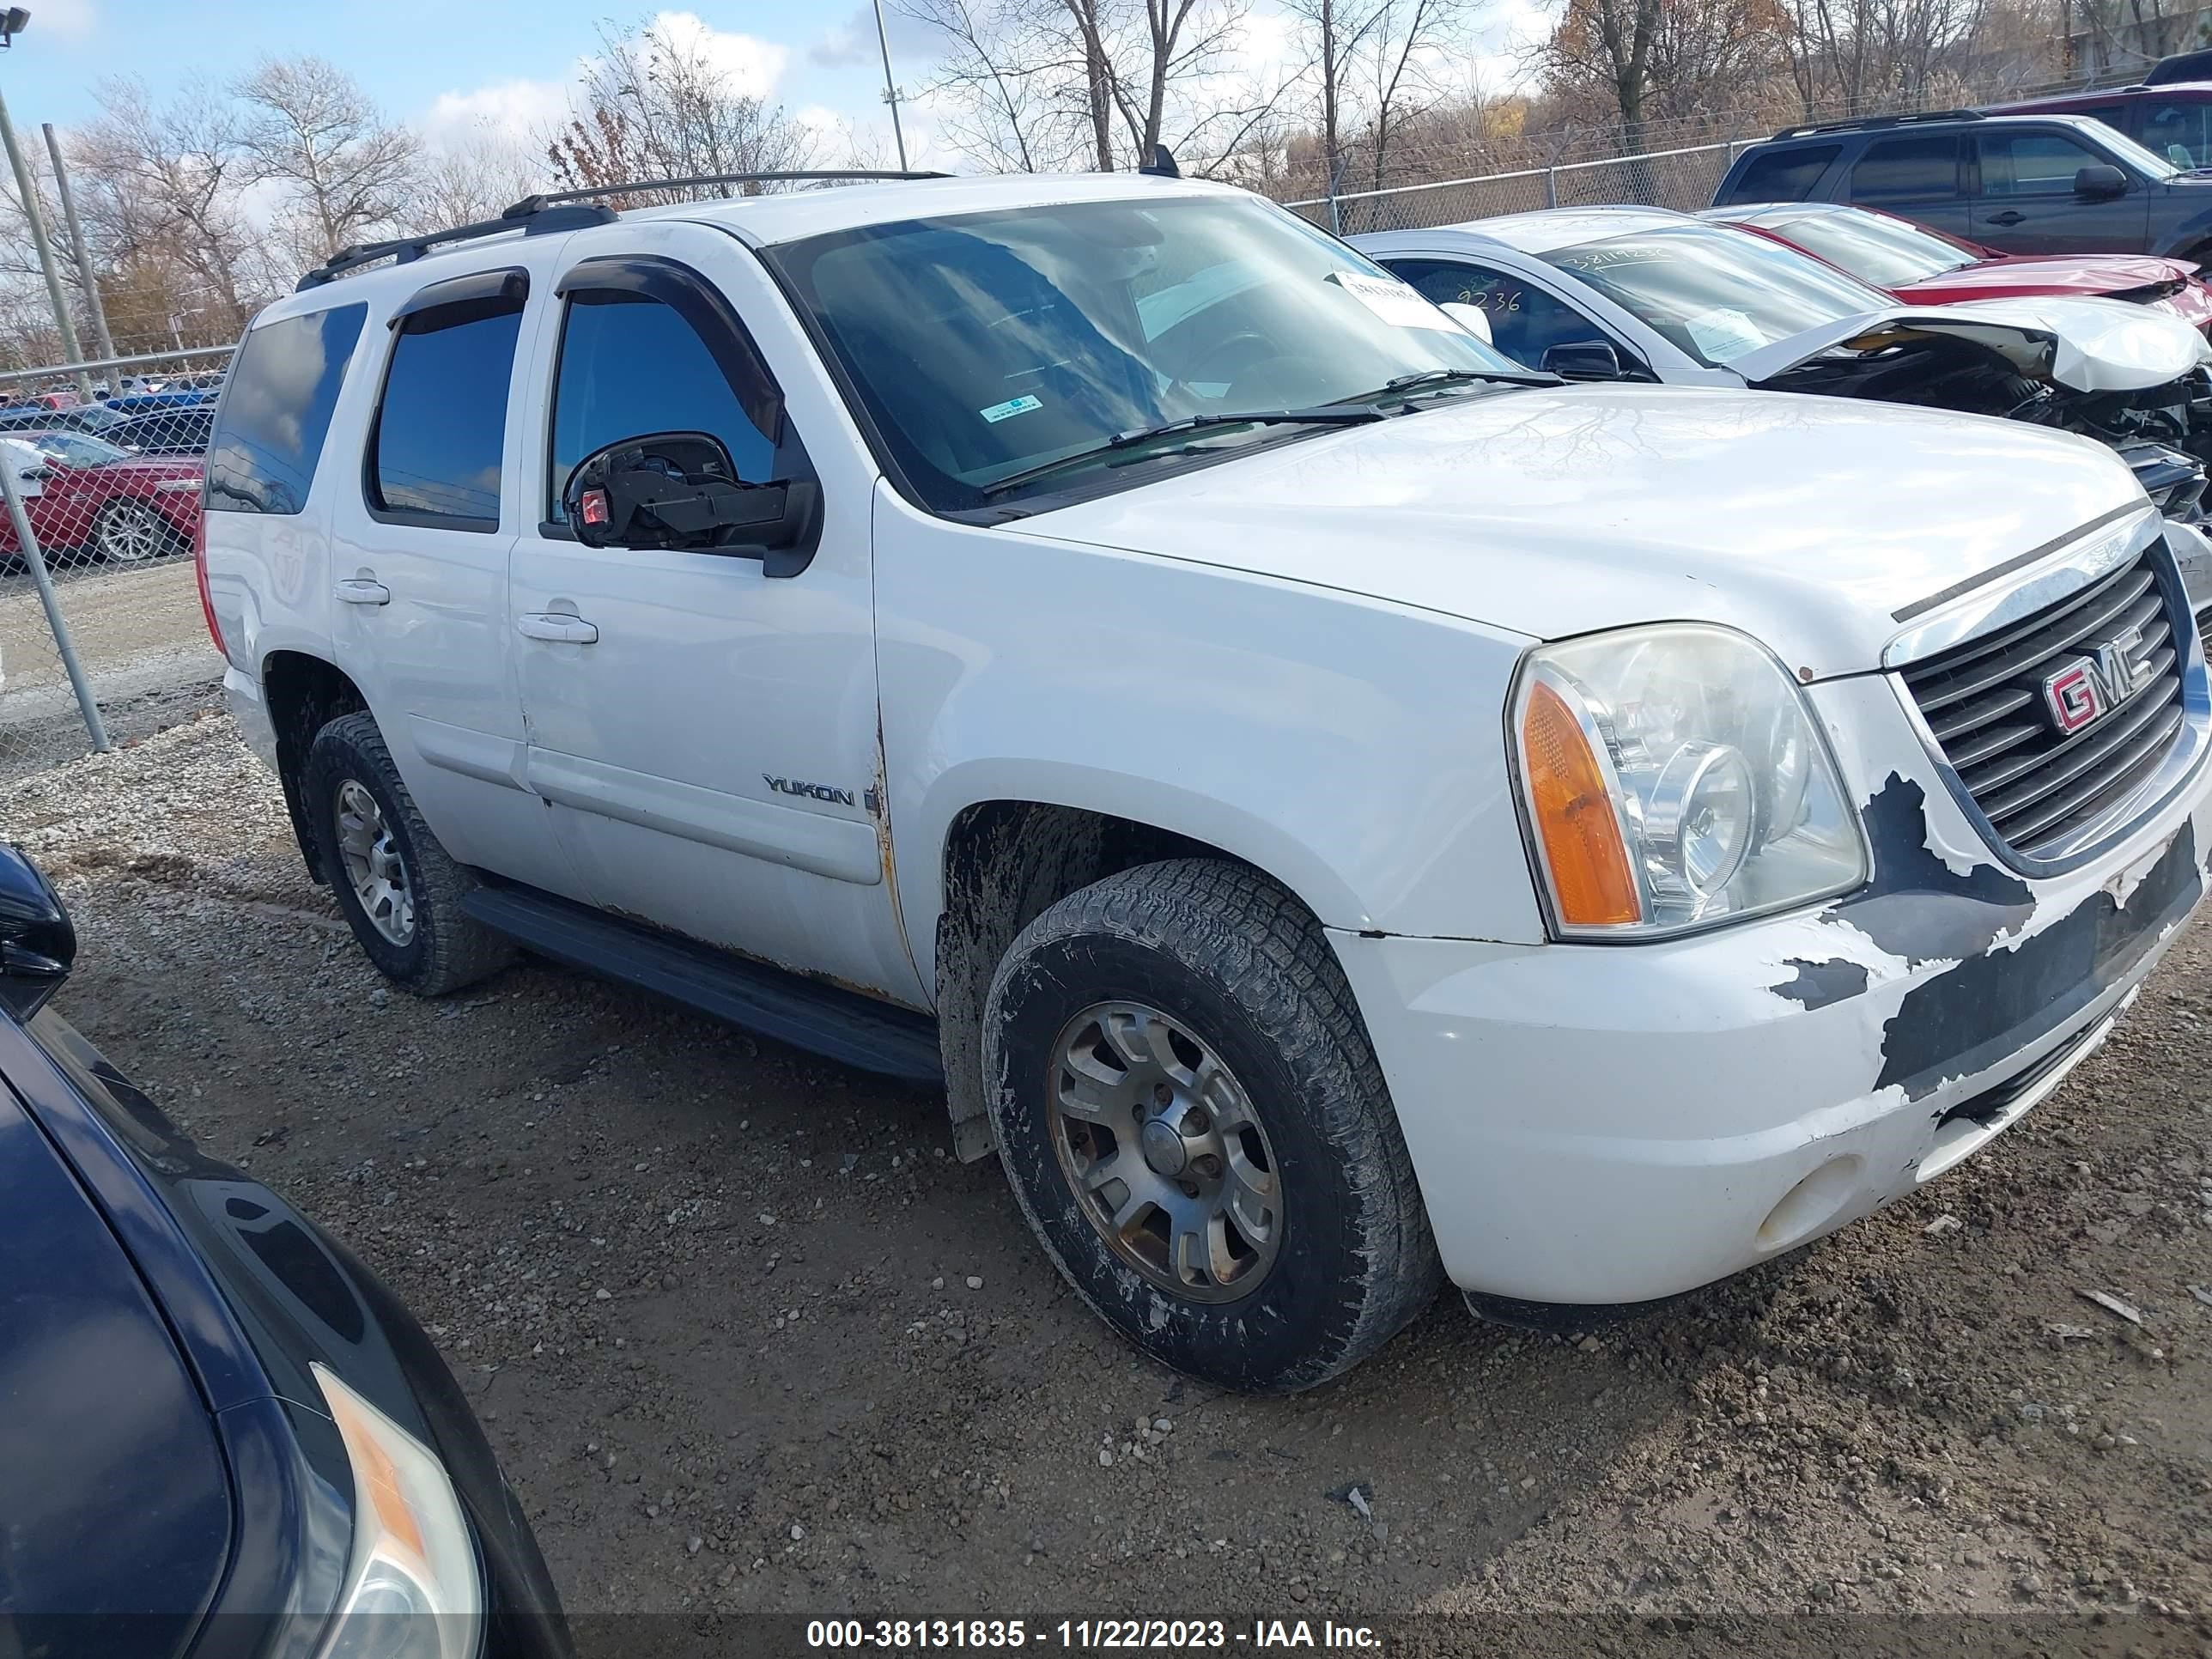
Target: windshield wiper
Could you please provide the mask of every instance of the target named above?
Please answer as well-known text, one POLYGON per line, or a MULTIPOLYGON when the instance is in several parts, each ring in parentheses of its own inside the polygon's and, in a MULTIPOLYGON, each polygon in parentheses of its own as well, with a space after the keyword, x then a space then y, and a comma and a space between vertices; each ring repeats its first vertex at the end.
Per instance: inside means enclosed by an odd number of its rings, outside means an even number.
POLYGON ((1358 395, 1363 398, 1382 398, 1390 394, 1427 386, 1478 380, 1528 386, 1546 386, 1563 384, 1559 376, 1540 373, 1520 374, 1459 368, 1420 370, 1395 377, 1374 392, 1358 395))
POLYGON ((1093 446, 1005 477, 982 488, 982 493, 988 499, 1072 467, 1167 437, 1217 426, 1293 424, 1344 425, 1374 422, 1387 417, 1377 409, 1344 403, 1299 409, 1201 413, 1147 428, 1134 428, 1118 433, 1093 446))

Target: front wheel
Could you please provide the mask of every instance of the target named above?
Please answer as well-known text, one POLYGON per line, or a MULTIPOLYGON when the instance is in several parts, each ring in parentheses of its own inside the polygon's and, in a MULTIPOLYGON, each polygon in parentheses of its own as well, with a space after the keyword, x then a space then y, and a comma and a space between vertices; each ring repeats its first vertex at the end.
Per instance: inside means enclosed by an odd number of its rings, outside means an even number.
POLYGON ((1347 985, 1319 925, 1290 895, 1255 872, 1218 861, 1189 859, 1137 867, 1079 890, 1045 911, 1016 940, 995 975, 985 1011, 985 1074, 1004 1164, 1022 1207, 1050 1258, 1095 1312, 1164 1363, 1226 1388, 1291 1392, 1334 1376, 1378 1347, 1428 1304, 1441 1278, 1433 1240, 1387 1091, 1347 985))

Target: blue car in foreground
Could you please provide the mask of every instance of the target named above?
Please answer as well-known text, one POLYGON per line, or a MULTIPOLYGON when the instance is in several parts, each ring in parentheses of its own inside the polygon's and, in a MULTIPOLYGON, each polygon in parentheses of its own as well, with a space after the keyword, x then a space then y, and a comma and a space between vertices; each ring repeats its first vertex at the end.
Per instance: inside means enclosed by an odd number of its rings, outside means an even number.
POLYGON ((0 844, 0 1654, 62 1658, 568 1659, 570 1638, 538 1547, 465 1398, 421 1326, 363 1265, 270 1190, 194 1148, 155 1107, 46 1004, 67 975, 76 950, 72 925, 51 885, 16 850, 0 844))

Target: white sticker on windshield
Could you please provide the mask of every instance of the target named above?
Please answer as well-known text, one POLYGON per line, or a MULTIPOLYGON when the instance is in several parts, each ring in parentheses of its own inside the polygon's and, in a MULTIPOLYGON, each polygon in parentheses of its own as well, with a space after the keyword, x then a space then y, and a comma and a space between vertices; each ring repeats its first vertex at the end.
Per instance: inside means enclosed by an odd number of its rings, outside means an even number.
POLYGON ((1726 363, 1768 344, 1767 338, 1750 316, 1735 307, 1718 307, 1688 317, 1684 324, 1700 353, 1712 362, 1726 363))
POLYGON ((1013 416, 1035 410, 1042 407, 1041 400, 1032 395, 1024 395, 979 410, 980 416, 988 422, 995 423, 1013 416))
POLYGON ((1327 279, 1361 301, 1378 318, 1396 326, 1429 329, 1456 333, 1461 331, 1458 325, 1421 296, 1419 292, 1402 282, 1359 272, 1340 270, 1330 273, 1327 279))

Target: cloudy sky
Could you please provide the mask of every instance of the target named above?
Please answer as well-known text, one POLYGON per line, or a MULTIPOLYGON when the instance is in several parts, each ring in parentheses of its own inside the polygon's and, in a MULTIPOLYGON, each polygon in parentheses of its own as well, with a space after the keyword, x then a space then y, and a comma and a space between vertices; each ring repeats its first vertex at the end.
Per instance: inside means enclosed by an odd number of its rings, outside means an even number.
MULTIPOLYGON (((607 0, 208 0, 178 4, 144 0, 27 0, 33 23, 0 62, 0 82, 19 128, 79 123, 95 112, 95 85, 104 76, 137 75, 164 96, 200 73, 225 79, 246 69, 258 54, 317 53, 348 68, 387 109, 441 143, 465 144, 489 127, 526 143, 559 120, 600 18, 635 15, 607 0)), ((826 127, 850 126, 890 153, 873 17, 866 0, 696 0, 662 13, 680 33, 700 37, 739 83, 826 127)), ((1495 91, 1511 82, 1514 40, 1535 25, 1542 0, 1491 0, 1467 44, 1486 85, 1495 91)), ((887 7, 895 70, 910 92, 927 82, 936 45, 931 32, 887 7)), ((1290 48, 1276 0, 1255 0, 1247 48, 1257 61, 1278 58, 1290 48)), ((914 164, 955 166, 957 159, 931 145, 927 108, 905 111, 914 164)))

